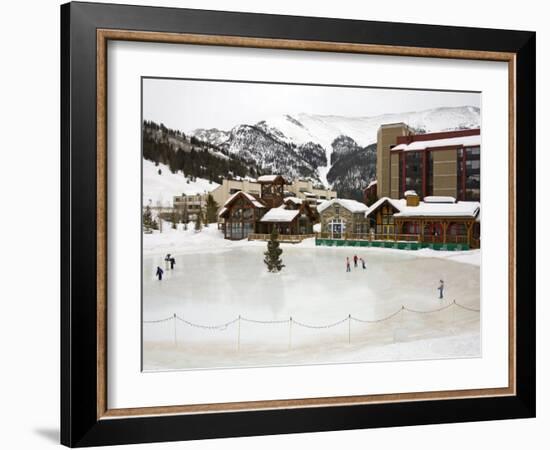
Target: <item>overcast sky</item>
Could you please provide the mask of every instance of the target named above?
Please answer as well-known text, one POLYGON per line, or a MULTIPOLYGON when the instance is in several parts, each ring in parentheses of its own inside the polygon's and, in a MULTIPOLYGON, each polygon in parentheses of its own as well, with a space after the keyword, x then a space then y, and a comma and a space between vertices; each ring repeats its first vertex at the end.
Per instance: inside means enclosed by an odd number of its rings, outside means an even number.
POLYGON ((481 94, 477 93, 381 89, 358 87, 302 86, 298 85, 238 82, 158 79, 145 78, 143 82, 143 118, 186 132, 199 128, 215 128, 226 130, 241 124, 254 124, 260 121, 274 116, 303 113, 355 117, 367 117, 390 113, 411 112, 446 106, 473 106, 480 107, 481 94))

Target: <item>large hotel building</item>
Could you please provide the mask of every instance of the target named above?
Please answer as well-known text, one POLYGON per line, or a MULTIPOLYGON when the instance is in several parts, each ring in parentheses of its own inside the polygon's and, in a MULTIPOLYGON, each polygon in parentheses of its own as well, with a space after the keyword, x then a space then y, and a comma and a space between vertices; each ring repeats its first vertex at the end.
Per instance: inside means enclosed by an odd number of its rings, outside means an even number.
POLYGON ((412 129, 403 123, 381 125, 378 131, 377 142, 377 198, 388 197, 394 199, 404 198, 406 191, 415 191, 420 198, 435 196, 452 197, 459 201, 480 201, 480 130, 476 129, 420 134, 414 134, 412 129))

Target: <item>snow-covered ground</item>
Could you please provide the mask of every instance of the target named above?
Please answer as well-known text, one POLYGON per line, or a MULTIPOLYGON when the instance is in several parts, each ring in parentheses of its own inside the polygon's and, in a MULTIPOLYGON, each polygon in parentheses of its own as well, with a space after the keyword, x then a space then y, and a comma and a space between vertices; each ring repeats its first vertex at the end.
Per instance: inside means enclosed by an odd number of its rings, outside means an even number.
POLYGON ((223 367, 279 365, 468 357, 480 356, 480 313, 454 305, 452 300, 474 310, 480 308, 479 251, 459 252, 439 252, 427 249, 411 251, 376 248, 316 247, 312 238, 299 244, 282 244, 284 268, 280 274, 268 274, 262 260, 266 242, 226 241, 214 224, 198 233, 190 229, 144 235, 143 286, 143 316, 145 321, 163 319, 177 314, 182 320, 143 324, 144 370, 160 370, 223 367), (163 256, 169 252, 177 258, 174 271, 165 271, 164 281, 155 280, 154 273, 157 266, 164 267, 163 256), (400 310, 402 306, 409 308, 384 321, 373 324, 346 320, 330 328, 308 328, 299 325, 329 325, 351 316, 368 321, 386 317, 400 310), (356 254, 366 260, 367 269, 355 268, 348 274, 345 270, 345 257, 356 254), (439 301, 436 288, 440 279, 445 280, 445 299, 439 301), (235 320, 240 314, 242 319, 225 327, 205 329, 191 324, 217 326, 235 320), (432 311, 448 305, 446 310, 427 313, 409 311, 432 311), (244 319, 263 321, 283 321, 279 323, 249 322, 244 319), (291 328, 288 321, 291 315, 294 321, 291 328), (176 333, 177 347, 174 342, 174 323, 176 333))
POLYGON ((160 163, 157 167, 154 162, 143 159, 143 205, 161 206, 168 207, 172 207, 173 197, 184 193, 188 195, 203 194, 211 191, 220 185, 201 178, 192 181, 186 177, 180 172, 173 174, 166 165, 160 163))

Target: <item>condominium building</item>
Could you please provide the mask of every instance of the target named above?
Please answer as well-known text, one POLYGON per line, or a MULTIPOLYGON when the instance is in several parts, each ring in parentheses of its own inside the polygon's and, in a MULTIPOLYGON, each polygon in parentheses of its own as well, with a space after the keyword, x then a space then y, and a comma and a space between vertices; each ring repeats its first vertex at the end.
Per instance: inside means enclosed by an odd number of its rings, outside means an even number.
POLYGON ((173 197, 173 206, 177 211, 182 212, 186 211, 189 220, 195 220, 197 213, 201 211, 204 213, 206 206, 207 198, 207 194, 188 194, 183 193, 182 195, 176 196, 173 197))
MULTIPOLYGON (((269 182, 270 175, 266 175, 258 178, 258 180, 249 180, 245 179, 241 180, 224 179, 221 185, 214 189, 211 193, 218 205, 222 205, 235 193, 241 191, 257 196, 264 196, 268 193, 262 191, 262 185, 266 186, 266 181, 269 182)), ((315 206, 321 201, 333 199, 337 197, 337 193, 329 189, 315 187, 311 181, 307 180, 295 180, 291 182, 285 181, 284 188, 284 196, 289 197, 296 197, 305 201, 311 206, 315 206)))
POLYGON ((413 134, 412 130, 404 123, 381 125, 378 131, 377 154, 377 194, 379 198, 386 197, 396 199, 403 198, 406 191, 413 190, 422 198, 430 196, 449 196, 461 201, 480 201, 480 146, 481 142, 480 129, 472 129, 422 134, 413 134))

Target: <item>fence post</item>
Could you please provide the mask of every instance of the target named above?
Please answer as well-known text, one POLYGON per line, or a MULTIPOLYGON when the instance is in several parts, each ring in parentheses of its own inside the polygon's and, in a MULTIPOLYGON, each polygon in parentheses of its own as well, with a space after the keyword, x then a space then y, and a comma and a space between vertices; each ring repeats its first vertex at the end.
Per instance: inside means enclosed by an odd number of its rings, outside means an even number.
POLYGON ((177 348, 177 322, 176 313, 173 314, 173 319, 172 319, 174 323, 174 344, 177 348))
POLYGON ((349 314, 348 317, 348 344, 351 344, 351 314, 349 314))
POLYGON ((238 332, 237 347, 237 351, 240 352, 240 344, 241 326, 241 315, 239 315, 238 318, 238 332))
POLYGON ((456 301, 454 298, 453 303, 453 307, 451 307, 451 320, 452 330, 452 334, 455 334, 455 328, 456 330, 455 323, 455 311, 456 301))
POLYGON ((289 321, 289 340, 288 349, 291 350, 292 342, 292 324, 293 320, 291 315, 289 321))

